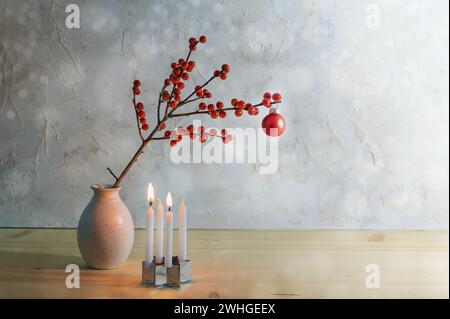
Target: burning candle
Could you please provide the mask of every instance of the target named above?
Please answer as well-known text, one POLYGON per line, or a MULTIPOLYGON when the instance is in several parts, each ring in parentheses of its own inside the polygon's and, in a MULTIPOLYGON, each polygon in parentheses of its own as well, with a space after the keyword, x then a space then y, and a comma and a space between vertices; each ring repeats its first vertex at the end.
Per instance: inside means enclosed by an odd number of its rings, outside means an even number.
POLYGON ((149 183, 147 193, 147 199, 148 205, 146 217, 146 247, 145 262, 148 266, 152 263, 153 259, 153 227, 154 229, 153 220, 153 215, 154 215, 152 206, 154 199, 154 192, 153 187, 151 183, 149 183))
POLYGON ((178 208, 179 216, 179 225, 178 229, 179 241, 179 258, 180 262, 186 261, 187 257, 187 233, 186 210, 184 200, 180 202, 179 209, 178 208))
POLYGON ((164 234, 164 225, 163 206, 160 199, 158 198, 157 202, 156 223, 156 248, 155 263, 160 264, 163 262, 163 258, 164 254, 163 252, 164 234))
POLYGON ((173 237, 173 215, 171 210, 172 208, 172 198, 170 192, 169 192, 166 199, 166 204, 168 209, 165 215, 165 235, 164 258, 164 263, 165 267, 172 267, 172 255, 173 241, 172 243, 173 237))

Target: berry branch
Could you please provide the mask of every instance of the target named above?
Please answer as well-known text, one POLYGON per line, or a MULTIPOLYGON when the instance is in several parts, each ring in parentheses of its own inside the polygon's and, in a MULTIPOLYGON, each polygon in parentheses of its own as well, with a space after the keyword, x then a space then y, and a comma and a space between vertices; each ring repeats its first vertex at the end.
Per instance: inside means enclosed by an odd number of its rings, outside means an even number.
POLYGON ((177 62, 171 64, 171 73, 164 83, 158 95, 157 114, 157 123, 151 132, 145 137, 144 132, 149 130, 143 102, 136 102, 140 92, 141 81, 135 80, 132 88, 133 96, 132 100, 141 144, 118 177, 108 166, 107 171, 115 178, 114 188, 118 187, 143 152, 146 146, 153 140, 169 140, 169 145, 173 147, 185 137, 189 137, 192 140, 198 139, 202 144, 210 138, 219 138, 226 144, 232 140, 232 136, 224 128, 219 133, 214 129, 207 130, 202 126, 196 128, 191 124, 185 128, 181 127, 166 131, 166 123, 170 118, 185 117, 193 115, 209 115, 212 119, 223 118, 227 117, 227 111, 234 111, 234 115, 238 117, 242 116, 245 110, 251 116, 259 115, 259 106, 270 108, 273 104, 281 103, 281 95, 277 93, 273 94, 265 92, 261 103, 253 104, 233 98, 230 107, 226 107, 222 101, 218 101, 214 104, 210 103, 200 102, 193 112, 174 113, 179 107, 201 100, 212 98, 212 93, 205 87, 216 78, 226 81, 230 68, 228 64, 223 64, 220 70, 215 70, 210 78, 204 84, 195 86, 194 91, 182 99, 181 95, 185 85, 184 81, 188 81, 191 73, 196 66, 195 61, 190 60, 192 54, 197 48, 198 44, 204 44, 207 40, 204 35, 198 38, 189 38, 189 50, 185 59, 180 58, 177 62), (156 136, 157 132, 164 130, 163 136, 156 136), (161 115, 161 106, 165 103, 163 115, 161 115), (171 87, 170 93, 167 89, 171 87))
MULTIPOLYGON (((144 107, 143 103, 139 102, 136 105, 136 95, 134 91, 133 94, 133 98, 132 100, 135 112, 137 125, 139 135, 141 139, 141 141, 144 141, 144 137, 141 130, 146 126, 143 125, 149 125, 147 124, 146 123, 145 116, 145 112, 143 111, 144 107), (142 129, 141 128, 141 123, 142 125, 142 129)), ((137 83, 138 80, 134 81, 137 83)))

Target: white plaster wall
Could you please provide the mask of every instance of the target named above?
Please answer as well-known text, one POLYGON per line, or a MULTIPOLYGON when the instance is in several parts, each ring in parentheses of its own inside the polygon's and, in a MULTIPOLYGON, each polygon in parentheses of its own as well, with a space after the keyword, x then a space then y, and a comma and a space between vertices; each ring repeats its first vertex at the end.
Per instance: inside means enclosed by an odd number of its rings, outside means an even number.
MULTIPOLYGON (((155 144, 145 154, 122 185, 122 196, 133 215, 136 226, 144 226, 145 186, 150 179, 162 196, 170 189, 176 198, 186 197, 192 227, 223 228, 381 228, 448 229, 449 201, 449 128, 448 1, 407 0, 403 1, 266 1, 262 0, 228 1, 50 1, 0 0, 0 226, 74 227, 91 194, 90 184, 111 182, 105 166, 121 170, 138 144, 128 87, 136 75, 144 84, 144 101, 149 106, 153 102, 171 61, 184 55, 188 36, 206 34, 210 42, 195 53, 195 59, 200 65, 193 75, 198 83, 216 66, 226 62, 232 65, 229 81, 213 85, 215 95, 228 100, 235 95, 256 101, 265 90, 280 91, 285 96, 282 111, 288 121, 288 132, 280 139, 279 172, 273 175, 259 175, 252 164, 221 165, 190 164, 176 165, 169 161, 167 145, 155 144), (66 29, 65 6, 76 2, 81 8, 81 29, 66 29)), ((258 126, 262 117, 227 120, 229 126, 258 126)))

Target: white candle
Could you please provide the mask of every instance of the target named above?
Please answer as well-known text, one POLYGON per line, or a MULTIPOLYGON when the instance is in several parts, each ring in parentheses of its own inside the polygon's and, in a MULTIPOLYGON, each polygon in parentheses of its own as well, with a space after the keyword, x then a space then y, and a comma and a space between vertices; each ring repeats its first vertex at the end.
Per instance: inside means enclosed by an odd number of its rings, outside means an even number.
POLYGON ((165 267, 172 267, 172 259, 173 237, 173 215, 171 210, 172 208, 172 198, 170 192, 169 192, 167 196, 166 202, 168 210, 165 215, 165 230, 164 257, 164 263, 165 267))
POLYGON ((164 225, 163 206, 160 199, 158 198, 157 202, 156 221, 156 249, 155 262, 160 265, 163 261, 164 252, 163 254, 164 233, 164 225))
POLYGON ((152 263, 153 259, 153 227, 154 229, 153 221, 154 217, 152 216, 154 215, 152 206, 154 199, 154 194, 153 187, 151 183, 149 183, 148 188, 147 195, 147 199, 149 207, 147 208, 146 221, 146 247, 145 262, 148 266, 152 263))
POLYGON ((186 260, 187 260, 187 231, 186 210, 184 200, 180 203, 178 211, 179 213, 179 225, 178 229, 179 241, 179 261, 182 262, 186 260))

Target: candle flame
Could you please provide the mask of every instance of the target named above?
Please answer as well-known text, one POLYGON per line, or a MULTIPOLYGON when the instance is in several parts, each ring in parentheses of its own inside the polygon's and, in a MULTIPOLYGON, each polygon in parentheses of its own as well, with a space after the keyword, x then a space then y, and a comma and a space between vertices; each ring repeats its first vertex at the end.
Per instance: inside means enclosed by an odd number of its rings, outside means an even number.
POLYGON ((148 187, 147 196, 147 200, 149 204, 153 203, 154 199, 154 190, 151 182, 150 184, 149 182, 148 187))
POLYGON ((169 210, 172 208, 172 197, 170 191, 167 195, 166 202, 166 204, 169 210))

